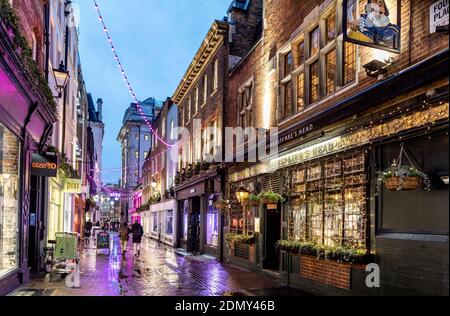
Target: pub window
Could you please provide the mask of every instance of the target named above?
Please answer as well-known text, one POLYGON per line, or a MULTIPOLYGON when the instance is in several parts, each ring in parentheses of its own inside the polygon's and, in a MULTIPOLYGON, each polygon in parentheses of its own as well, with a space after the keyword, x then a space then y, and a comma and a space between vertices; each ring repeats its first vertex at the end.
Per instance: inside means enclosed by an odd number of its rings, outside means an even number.
POLYGON ((355 155, 343 158, 336 158, 329 161, 326 160, 310 167, 300 167, 294 171, 291 178, 292 192, 291 196, 292 204, 289 217, 289 239, 299 241, 309 241, 334 247, 347 246, 362 249, 366 248, 366 203, 367 199, 365 185, 367 179, 365 166, 366 158, 364 154, 356 153, 355 155))
POLYGON ((305 105, 305 78, 304 73, 301 73, 297 78, 297 110, 298 112, 304 109, 305 105))
MULTIPOLYGON (((295 64, 289 63, 289 54, 281 55, 280 72, 279 92, 280 96, 279 106, 282 120, 301 112, 309 105, 315 104, 324 97, 331 95, 356 80, 357 50, 354 44, 343 42, 343 36, 337 22, 341 20, 343 12, 334 7, 320 16, 318 23, 306 33, 300 34, 298 39, 294 40, 292 47, 293 56, 295 64), (288 87, 291 82, 292 88, 288 87), (293 76, 291 81, 290 74, 293 76)), ((342 6, 341 1, 337 5, 342 6)))
POLYGON ((336 39, 336 13, 334 10, 333 13, 330 14, 326 20, 326 34, 327 44, 331 42, 336 39))
POLYGON ((319 61, 315 61, 310 67, 310 103, 318 102, 319 98, 319 84, 320 80, 319 75, 319 61))
POLYGON ((293 114, 291 113, 292 105, 292 83, 293 82, 289 81, 283 85, 284 105, 284 116, 286 117, 288 117, 293 114))
POLYGON ((240 127, 245 130, 248 126, 249 127, 253 126, 253 102, 254 84, 253 79, 251 79, 248 81, 238 89, 238 105, 239 113, 238 122, 240 127))
POLYGON ((310 57, 314 56, 319 53, 320 47, 320 36, 319 27, 316 27, 310 34, 310 57))
POLYGON ((297 67, 303 65, 306 59, 305 58, 305 44, 303 40, 298 44, 297 53, 298 53, 297 60, 297 67))
POLYGON ((290 52, 285 55, 284 56, 284 77, 288 76, 292 71, 292 64, 293 60, 292 57, 292 53, 290 52))
POLYGON ((345 44, 344 53, 344 84, 347 84, 353 82, 356 78, 356 46, 355 44, 346 42, 345 44))
POLYGON ((336 89, 336 85, 335 81, 336 75, 336 49, 334 49, 326 55, 326 90, 327 95, 334 93, 336 89))

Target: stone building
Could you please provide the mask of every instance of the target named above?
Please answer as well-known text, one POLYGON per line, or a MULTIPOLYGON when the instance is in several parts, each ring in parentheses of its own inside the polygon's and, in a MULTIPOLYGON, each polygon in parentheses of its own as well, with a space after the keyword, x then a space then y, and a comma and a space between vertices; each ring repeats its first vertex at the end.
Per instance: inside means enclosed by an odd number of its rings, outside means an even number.
MULTIPOLYGON (((391 31, 371 37, 372 33, 359 31, 353 22, 365 15, 367 1, 349 0, 295 1, 264 1, 264 24, 262 37, 247 55, 230 72, 226 126, 250 126, 269 129, 278 128, 278 153, 263 161, 228 164, 227 196, 233 200, 226 234, 251 236, 249 243, 230 242, 226 258, 231 264, 279 275, 284 284, 300 288, 316 294, 361 294, 366 295, 421 294, 448 295, 448 66, 448 37, 431 27, 430 14, 435 1, 385 1, 384 15, 389 17, 391 31), (399 163, 413 177, 412 167, 427 174, 431 183, 425 180, 408 187, 388 172, 383 174, 377 186, 378 174, 390 167, 397 171, 399 163), (376 263, 380 268, 381 288, 367 288, 366 283, 366 263, 376 263), (241 191, 250 195, 250 199, 238 204, 234 196, 241 191), (317 259, 323 249, 327 251, 329 260, 317 259), (264 199, 272 194, 272 202, 264 199), (279 240, 285 241, 277 248, 279 240)), ((234 156, 241 156, 245 150, 237 149, 234 156)))
POLYGON ((21 282, 26 282, 30 275, 30 267, 34 267, 36 255, 35 250, 42 237, 43 219, 37 215, 44 213, 44 202, 37 192, 44 186, 45 181, 44 177, 32 175, 32 161, 37 158, 35 154, 42 152, 56 117, 55 113, 57 108, 45 78, 46 62, 44 35, 44 3, 35 1, 15 1, 0 0, 0 7, 0 295, 6 294, 21 282))
MULTIPOLYGON (((143 166, 142 187, 142 204, 139 213, 144 229, 145 235, 156 240, 174 247, 177 245, 177 225, 178 221, 177 212, 177 202, 175 198, 174 185, 174 180, 177 170, 177 156, 175 128, 177 127, 178 114, 178 110, 175 104, 169 99, 167 99, 154 123, 154 127, 160 137, 166 144, 175 145, 170 148, 155 136, 148 156, 143 166)), ((139 200, 139 193, 137 197, 139 200)))
MULTIPOLYGON (((117 139, 121 143, 122 149, 122 174, 121 185, 124 190, 131 193, 138 185, 142 177, 142 167, 149 152, 153 141, 151 132, 149 127, 139 113, 136 104, 132 103, 126 111, 124 115, 123 123, 117 139)), ((162 106, 162 102, 158 101, 153 98, 150 98, 140 103, 140 105, 148 121, 151 122, 156 118, 162 106)), ((131 195, 127 203, 122 204, 124 215, 128 216, 129 209, 133 207, 131 195)))

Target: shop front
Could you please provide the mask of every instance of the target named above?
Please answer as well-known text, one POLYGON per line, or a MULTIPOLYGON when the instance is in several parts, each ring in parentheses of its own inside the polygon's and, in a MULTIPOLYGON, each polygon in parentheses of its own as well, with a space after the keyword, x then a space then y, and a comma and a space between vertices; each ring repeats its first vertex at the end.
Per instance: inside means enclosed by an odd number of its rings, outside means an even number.
POLYGON ((20 228, 20 176, 22 175, 20 165, 20 140, 0 122, 0 293, 2 293, 2 286, 7 287, 6 281, 11 275, 16 274, 20 266, 19 260, 20 238, 19 234, 20 228))
POLYGON ((297 145, 281 142, 282 153, 268 162, 241 169, 237 165, 230 169, 228 193, 231 198, 242 187, 251 194, 245 203, 232 202, 227 229, 229 263, 253 270, 272 270, 280 273, 282 283, 316 294, 406 294, 441 294, 445 292, 439 282, 447 278, 444 255, 448 253, 448 194, 448 86, 437 89, 438 97, 424 101, 424 96, 419 93, 400 103, 393 101, 380 105, 380 110, 369 115, 362 112, 358 121, 352 119, 322 127, 335 132, 322 137, 311 134, 311 141, 297 145), (414 275, 419 275, 430 286, 405 289, 404 284, 416 283, 412 277, 395 274, 404 264, 398 261, 396 253, 404 253, 414 270, 414 275), (365 287, 367 263, 378 263, 381 269, 382 290, 365 287), (406 180, 415 185, 407 188, 408 182, 393 189, 387 185, 395 180, 387 170, 393 167, 406 171, 406 180), (280 197, 271 203, 263 200, 264 196, 280 197), (428 256, 420 251, 421 246, 427 250, 428 256), (404 285, 395 282, 401 278, 404 285), (433 269, 427 268, 432 260, 433 269))
POLYGON ((177 219, 176 214, 177 208, 177 204, 176 200, 166 200, 168 201, 150 205, 150 210, 140 213, 145 236, 153 239, 175 248, 177 241, 177 232, 175 228, 177 225, 177 219))
POLYGON ((211 170, 206 173, 198 175, 196 179, 184 184, 178 185, 175 190, 176 191, 178 211, 178 221, 177 230, 178 234, 177 246, 186 250, 187 252, 195 254, 205 254, 221 259, 222 227, 222 213, 215 206, 222 194, 222 184, 221 177, 216 170, 211 170))
MULTIPOLYGON (((9 20, 2 13, 0 24, 0 295, 6 294, 14 288, 21 282, 28 282, 30 273, 29 247, 30 237, 41 237, 42 224, 34 214, 42 214, 45 203, 42 199, 35 200, 35 193, 39 194, 43 193, 40 189, 44 180, 42 177, 32 177, 31 172, 32 158, 33 154, 41 152, 52 129, 52 124, 56 121, 55 114, 55 105, 52 97, 47 97, 48 88, 41 77, 37 78, 28 71, 34 62, 19 55, 16 43, 19 38, 25 42, 17 30, 12 28, 9 20), (30 230, 30 226, 34 227, 34 231, 30 230)), ((39 240, 33 240, 32 249, 36 249, 39 240)), ((9 12, 2 12, 8 16, 9 12)))

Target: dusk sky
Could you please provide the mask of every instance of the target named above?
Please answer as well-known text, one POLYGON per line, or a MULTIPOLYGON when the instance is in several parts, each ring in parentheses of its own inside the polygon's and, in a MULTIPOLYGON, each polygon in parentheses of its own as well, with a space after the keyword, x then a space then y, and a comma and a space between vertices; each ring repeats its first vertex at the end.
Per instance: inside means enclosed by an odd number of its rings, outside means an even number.
MULTIPOLYGON (((199 47, 204 37, 215 19, 223 19, 231 0, 136 0, 131 1, 109 0, 98 0, 98 4, 122 62, 139 99, 143 100, 149 97, 154 97, 159 100, 164 100, 172 95, 199 47)), ((105 139, 103 145, 103 169, 116 169, 121 167, 121 157, 120 146, 116 139, 121 126, 124 112, 132 100, 117 66, 91 0, 79 0, 75 2, 80 6, 80 56, 87 90, 92 93, 94 101, 101 97, 104 102, 105 139)), ((120 178, 120 173, 105 173, 102 180, 106 183, 115 182, 120 178)))

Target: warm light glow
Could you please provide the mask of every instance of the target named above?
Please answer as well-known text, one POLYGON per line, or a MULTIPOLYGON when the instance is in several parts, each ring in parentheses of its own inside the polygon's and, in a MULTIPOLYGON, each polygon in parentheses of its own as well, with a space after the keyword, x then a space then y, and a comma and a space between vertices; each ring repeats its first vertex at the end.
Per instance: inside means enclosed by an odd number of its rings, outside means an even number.
POLYGON ((249 199, 250 193, 248 190, 242 187, 238 189, 236 193, 236 196, 239 202, 239 203, 243 203, 249 199))
POLYGON ((266 74, 266 77, 264 83, 264 89, 263 110, 263 128, 268 129, 270 128, 271 119, 274 112, 273 109, 273 105, 272 101, 273 97, 273 92, 272 77, 273 71, 271 71, 266 74))

